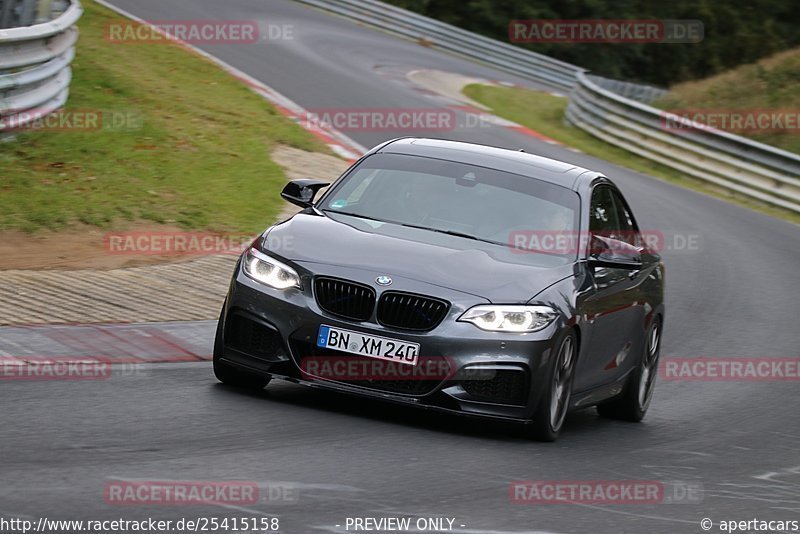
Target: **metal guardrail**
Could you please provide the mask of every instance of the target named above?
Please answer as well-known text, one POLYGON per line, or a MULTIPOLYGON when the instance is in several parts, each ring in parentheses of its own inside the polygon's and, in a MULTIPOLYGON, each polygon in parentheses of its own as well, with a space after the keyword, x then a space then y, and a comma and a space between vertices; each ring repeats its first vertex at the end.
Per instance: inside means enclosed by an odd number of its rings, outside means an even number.
POLYGON ((298 1, 424 44, 469 58, 521 77, 545 83, 570 91, 566 117, 569 123, 609 143, 717 186, 796 212, 800 212, 800 156, 729 133, 700 127, 694 130, 677 132, 663 127, 662 111, 645 104, 665 94, 665 90, 649 86, 605 79, 589 75, 585 69, 470 32, 376 0, 298 0, 298 1))
POLYGON ((428 46, 457 54, 524 78, 546 83, 563 90, 568 90, 574 85, 576 73, 585 70, 580 67, 470 32, 466 30, 375 0, 298 0, 301 2, 424 44, 428 46))
POLYGON ((79 0, 0 0, 0 136, 7 136, 32 121, 47 115, 61 108, 67 100, 71 78, 70 64, 74 57, 74 46, 78 37, 78 32, 74 25, 83 13, 79 0))
POLYGON ((619 82, 579 72, 576 85, 571 94, 565 117, 571 124, 609 143, 682 172, 690 176, 767 203, 800 213, 800 156, 771 146, 695 123, 692 128, 678 130, 670 126, 668 113, 622 95, 612 89, 620 90, 619 82))

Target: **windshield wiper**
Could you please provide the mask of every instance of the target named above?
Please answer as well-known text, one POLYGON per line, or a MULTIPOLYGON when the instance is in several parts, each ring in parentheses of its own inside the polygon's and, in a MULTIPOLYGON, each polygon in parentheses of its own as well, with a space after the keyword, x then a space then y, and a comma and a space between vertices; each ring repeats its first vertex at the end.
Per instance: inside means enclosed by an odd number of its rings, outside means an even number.
POLYGON ((406 223, 402 223, 395 221, 380 219, 365 215, 349 212, 345 212, 330 210, 321 210, 327 213, 327 212, 364 219, 390 224, 396 224, 405 227, 430 231, 458 237, 460 237, 487 243, 503 246, 509 246, 508 244, 482 238, 469 234, 451 230, 447 230, 434 228, 406 223))
POLYGON ((349 212, 343 212, 336 210, 321 210, 326 213, 328 212, 340 215, 350 216, 363 219, 369 220, 386 223, 391 222, 365 215, 349 212))
POLYGON ((458 237, 460 237, 502 246, 506 246, 508 244, 482 238, 469 234, 456 231, 433 228, 411 224, 401 223, 402 226, 418 229, 426 230, 458 237))

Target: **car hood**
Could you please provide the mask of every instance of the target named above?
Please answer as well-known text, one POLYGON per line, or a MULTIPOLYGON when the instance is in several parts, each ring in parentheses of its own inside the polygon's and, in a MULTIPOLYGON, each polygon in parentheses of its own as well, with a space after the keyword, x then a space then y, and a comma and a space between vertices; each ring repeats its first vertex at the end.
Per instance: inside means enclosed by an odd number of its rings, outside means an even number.
MULTIPOLYGON (((395 275, 475 295, 496 303, 521 303, 527 301, 552 284, 574 275, 575 264, 553 256, 516 251, 512 248, 439 233, 392 224, 347 217, 337 215, 335 220, 327 216, 303 212, 271 228, 266 235, 265 244, 268 250, 288 260, 303 264, 316 263, 368 270, 377 275, 395 275)), ((314 266, 306 265, 312 272, 314 266)))

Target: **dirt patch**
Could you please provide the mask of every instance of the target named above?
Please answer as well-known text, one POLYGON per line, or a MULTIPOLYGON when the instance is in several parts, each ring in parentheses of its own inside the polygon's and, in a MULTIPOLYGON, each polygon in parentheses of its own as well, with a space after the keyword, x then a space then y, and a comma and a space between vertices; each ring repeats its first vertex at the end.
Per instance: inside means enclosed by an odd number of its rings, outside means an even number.
MULTIPOLYGON (((181 261, 196 258, 198 255, 186 254, 179 255, 171 254, 134 254, 127 251, 121 246, 112 246, 108 238, 112 234, 118 235, 120 232, 105 230, 87 226, 58 232, 41 232, 31 235, 16 231, 7 231, 0 233, 0 270, 25 269, 40 270, 111 269, 181 261)), ((125 229, 125 233, 133 234, 174 235, 185 234, 186 230, 166 225, 143 225, 139 224, 125 229)))

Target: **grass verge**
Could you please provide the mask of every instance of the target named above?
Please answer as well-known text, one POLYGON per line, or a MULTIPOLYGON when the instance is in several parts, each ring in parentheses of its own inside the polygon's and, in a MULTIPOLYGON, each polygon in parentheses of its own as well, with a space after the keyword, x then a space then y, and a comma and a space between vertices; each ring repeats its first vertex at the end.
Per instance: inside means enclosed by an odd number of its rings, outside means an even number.
POLYGON ((667 167, 608 144, 579 129, 565 123, 564 115, 568 99, 536 91, 520 88, 501 87, 479 84, 473 84, 464 88, 464 95, 490 108, 494 114, 528 127, 542 134, 585 153, 608 161, 617 165, 730 201, 800 225, 800 215, 716 187, 667 167))
MULTIPOLYGON (((20 230, 28 233, 77 227, 124 228, 136 222, 167 224, 188 229, 256 233, 275 218, 282 206, 278 193, 285 179, 282 169, 268 158, 271 150, 280 144, 308 150, 328 152, 327 147, 279 113, 271 105, 214 64, 174 44, 113 43, 104 39, 105 25, 128 20, 90 1, 84 2, 85 14, 79 22, 80 33, 66 118, 89 117, 92 112, 103 112, 100 129, 75 128, 21 133, 16 140, 0 144, 0 230, 20 230), (106 121, 111 117, 126 117, 123 127, 115 127, 106 121)), ((238 46, 264 46, 257 43, 238 46)))

